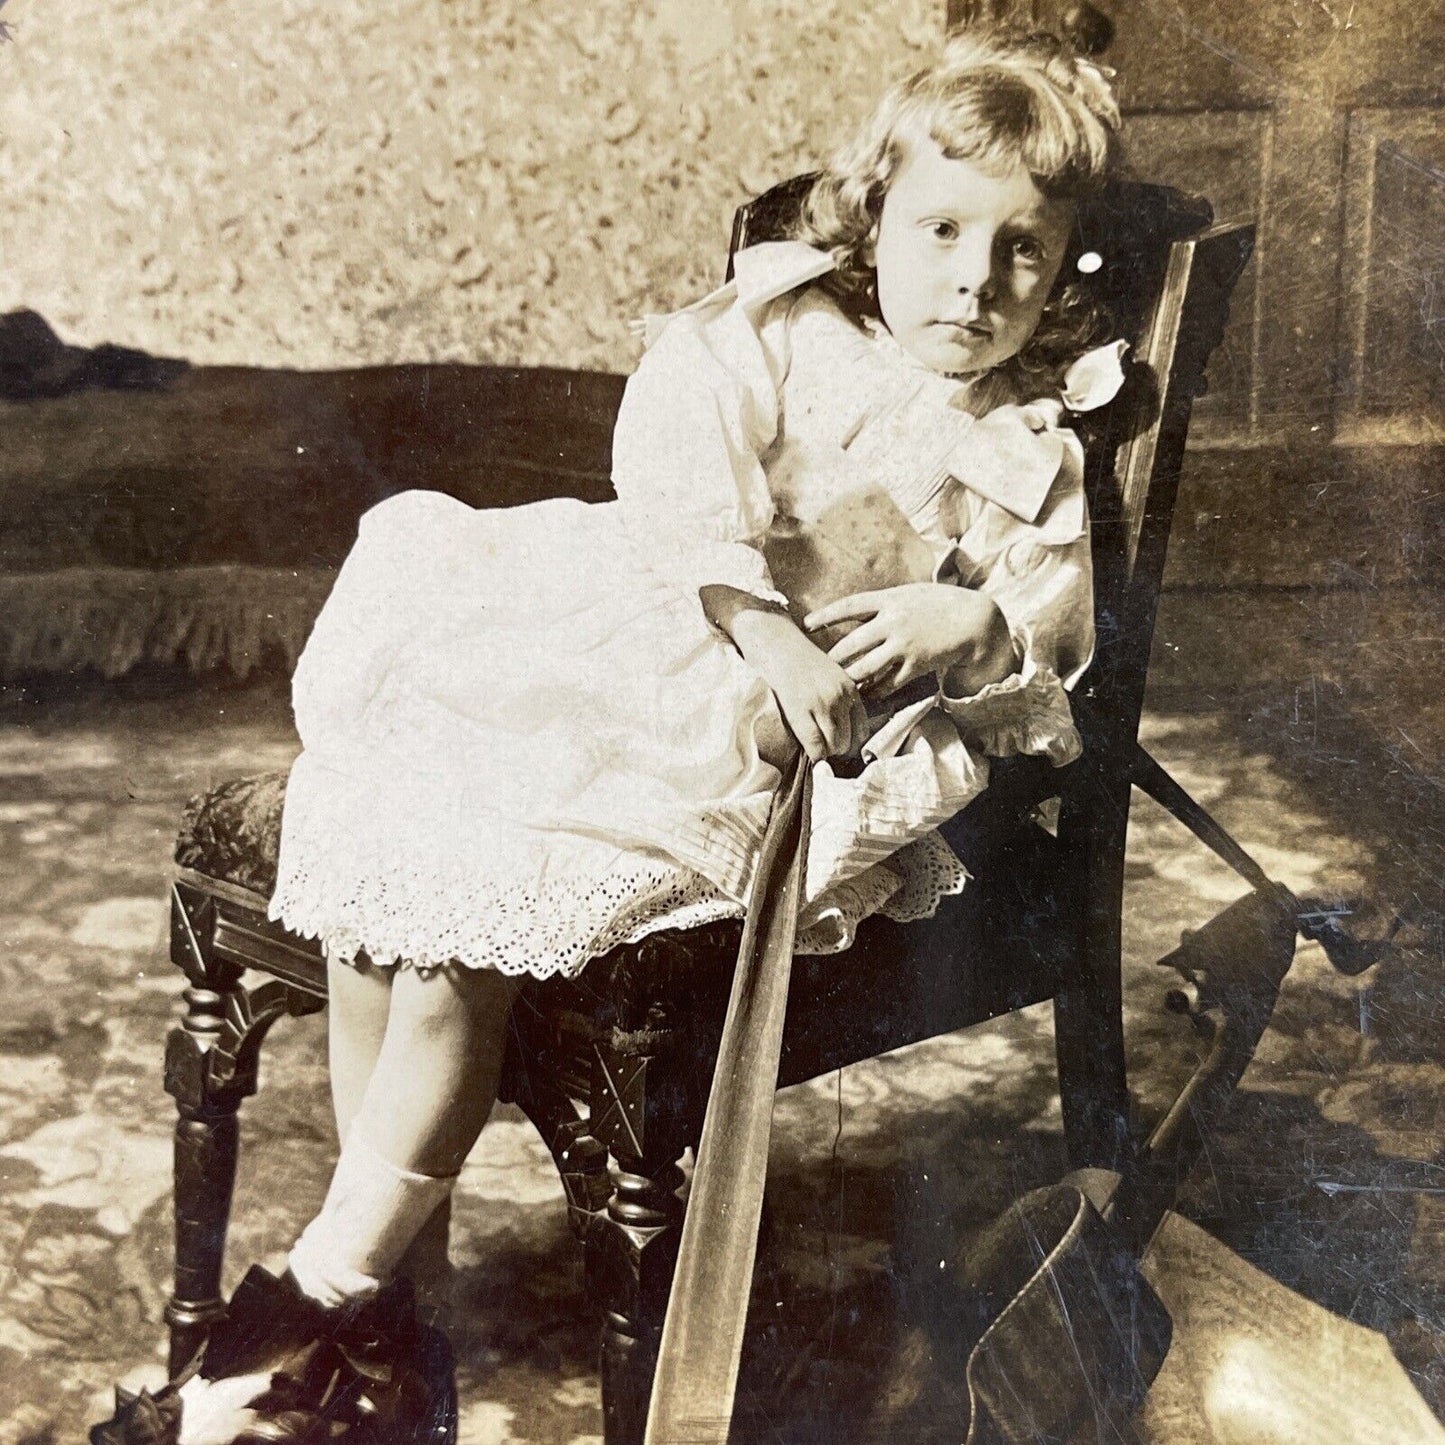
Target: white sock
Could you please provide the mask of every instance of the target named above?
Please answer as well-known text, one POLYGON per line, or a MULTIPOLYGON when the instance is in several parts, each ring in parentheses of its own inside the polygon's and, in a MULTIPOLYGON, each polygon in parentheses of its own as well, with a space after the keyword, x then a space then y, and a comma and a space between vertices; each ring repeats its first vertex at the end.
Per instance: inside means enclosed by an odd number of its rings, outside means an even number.
POLYGON ((303 1292, 328 1308, 372 1296, 390 1277, 418 1231, 453 1189, 457 1176, 435 1177, 403 1169, 384 1159, 352 1129, 344 1143, 323 1208, 305 1229, 289 1255, 289 1268, 303 1292))

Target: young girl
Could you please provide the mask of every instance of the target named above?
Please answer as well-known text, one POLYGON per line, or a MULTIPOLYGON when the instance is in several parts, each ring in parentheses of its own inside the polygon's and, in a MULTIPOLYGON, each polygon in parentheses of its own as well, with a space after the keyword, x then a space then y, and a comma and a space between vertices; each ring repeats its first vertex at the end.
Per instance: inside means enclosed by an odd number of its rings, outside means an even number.
POLYGON ((406 492, 371 510, 296 671, 293 701, 304 750, 290 775, 273 917, 328 946, 332 1082, 342 1151, 325 1205, 294 1245, 282 1280, 253 1269, 194 1375, 151 1402, 157 1434, 95 1433, 99 1440, 295 1439, 329 1409, 334 1439, 445 1440, 452 1429, 443 1344, 385 1285, 421 1268, 456 1177, 493 1105, 510 1005, 522 980, 578 972, 592 958, 653 931, 741 915, 791 733, 816 766, 801 950, 840 951, 865 916, 924 917, 967 876, 935 829, 987 786, 989 757, 1028 752, 1066 763, 1079 751, 1066 693, 1092 656, 1092 583, 1079 445, 1060 416, 1108 400, 1119 381, 1118 355, 1068 267, 1077 201, 1105 177, 1119 114, 1104 75, 1057 40, 972 32, 951 42, 938 63, 895 88, 812 188, 797 239, 743 250, 733 283, 672 317, 647 322, 649 347, 626 390, 613 441, 615 504, 550 503, 480 512, 436 492, 406 492))

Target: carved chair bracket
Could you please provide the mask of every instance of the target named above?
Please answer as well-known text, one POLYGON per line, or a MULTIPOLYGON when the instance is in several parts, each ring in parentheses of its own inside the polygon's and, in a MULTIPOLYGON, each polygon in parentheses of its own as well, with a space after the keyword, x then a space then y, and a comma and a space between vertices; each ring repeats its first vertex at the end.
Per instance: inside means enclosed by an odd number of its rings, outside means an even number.
POLYGON ((240 966, 220 961, 214 957, 214 937, 217 921, 215 900, 207 894, 179 883, 172 883, 171 890, 170 956, 173 963, 184 972, 193 989, 224 991, 237 984, 243 971, 240 966))
POLYGON ((250 991, 236 984, 222 992, 187 989, 188 1014, 182 1024, 172 1030, 166 1043, 165 1088, 183 1109, 193 1112, 232 1112, 240 1100, 256 1093, 260 1050, 272 1025, 280 1018, 316 1012, 316 1001, 273 979, 250 991))
POLYGON ((299 1016, 319 1011, 325 1002, 276 978, 249 989, 242 985, 243 967, 216 957, 217 901, 202 891, 177 882, 171 889, 171 959, 189 980, 184 994, 187 1010, 183 1022, 169 1033, 166 1052, 165 1087, 184 1111, 194 1115, 233 1112, 240 1100, 256 1092, 259 1052, 271 1027, 282 1016, 299 1016))

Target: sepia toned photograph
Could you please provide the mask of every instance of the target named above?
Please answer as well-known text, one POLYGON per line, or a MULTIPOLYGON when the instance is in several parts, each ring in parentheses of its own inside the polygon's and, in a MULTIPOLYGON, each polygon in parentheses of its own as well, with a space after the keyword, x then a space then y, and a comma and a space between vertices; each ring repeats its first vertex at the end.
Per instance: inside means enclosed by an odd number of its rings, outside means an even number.
POLYGON ((1445 11, 1385 0, 211 0, 0 0, 0 1445, 1445 1445, 1445 11))

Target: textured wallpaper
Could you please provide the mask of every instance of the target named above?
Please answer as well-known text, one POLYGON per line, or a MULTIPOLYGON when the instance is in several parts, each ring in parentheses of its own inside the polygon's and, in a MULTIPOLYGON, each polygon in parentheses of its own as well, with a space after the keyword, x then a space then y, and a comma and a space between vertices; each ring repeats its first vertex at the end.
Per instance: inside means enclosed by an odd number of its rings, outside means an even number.
POLYGON ((627 319, 686 301, 718 281, 732 208, 747 195, 813 164, 867 109, 881 85, 919 64, 943 34, 943 0, 274 0, 66 0, 14 0, 4 9, 15 39, 0 50, 0 311, 30 306, 74 343, 114 341, 206 362, 318 368, 426 359, 629 369, 636 359, 627 319))

